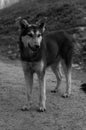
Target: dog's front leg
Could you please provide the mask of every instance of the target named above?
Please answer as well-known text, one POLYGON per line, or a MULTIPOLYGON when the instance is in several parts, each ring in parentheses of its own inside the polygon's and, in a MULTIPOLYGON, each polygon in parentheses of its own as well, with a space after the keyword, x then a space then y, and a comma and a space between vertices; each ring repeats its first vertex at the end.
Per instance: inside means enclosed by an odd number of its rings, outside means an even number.
POLYGON ((38 75, 39 81, 40 92, 39 101, 40 101, 39 104, 39 110, 40 112, 44 112, 46 109, 46 83, 45 79, 46 81, 45 76, 44 74, 40 74, 38 75))
POLYGON ((33 82, 33 74, 31 70, 27 68, 29 67, 26 65, 27 66, 23 66, 24 74, 26 85, 26 95, 27 93, 26 101, 26 105, 23 106, 22 110, 24 111, 25 110, 29 110, 31 106, 31 102, 32 104, 31 99, 32 94, 33 82))

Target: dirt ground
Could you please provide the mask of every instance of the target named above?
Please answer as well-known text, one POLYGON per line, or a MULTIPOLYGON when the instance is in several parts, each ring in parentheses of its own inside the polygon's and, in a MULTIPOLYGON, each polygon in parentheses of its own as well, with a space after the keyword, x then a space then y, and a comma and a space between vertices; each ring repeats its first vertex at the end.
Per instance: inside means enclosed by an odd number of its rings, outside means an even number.
POLYGON ((33 98, 33 103, 31 108, 30 110, 25 112, 21 111, 21 107, 24 105, 26 97, 25 92, 25 86, 24 77, 22 69, 21 64, 19 61, 13 62, 10 61, 5 59, 1 59, 3 60, 0 60, 0 130, 86 130, 86 94, 81 91, 80 90, 80 86, 81 82, 85 82, 86 78, 86 73, 83 72, 79 70, 79 71, 73 69, 72 74, 72 94, 70 98, 65 99, 61 96, 65 90, 65 81, 64 76, 59 90, 59 93, 53 95, 50 91, 54 88, 56 84, 56 80, 54 75, 53 74, 49 69, 46 74, 47 80, 47 103, 46 101, 47 111, 43 113, 41 113, 37 112, 39 95, 39 89, 36 75, 34 78, 33 98))
MULTIPOLYGON (((47 25, 46 32, 49 31, 53 30, 66 29, 70 29, 77 26, 82 26, 80 25, 86 26, 86 0, 53 0, 53 5, 51 0, 42 1, 38 0, 32 0, 32 4, 30 0, 22 0, 23 2, 24 3, 19 3, 5 10, 0 11, 0 125, 0 130, 86 130, 86 94, 80 90, 80 85, 82 82, 86 82, 86 72, 82 72, 81 70, 76 70, 74 67, 72 70, 72 95, 68 98, 66 99, 62 97, 63 92, 64 94, 65 88, 65 78, 63 77, 62 83, 61 85, 58 93, 54 94, 51 93, 51 90, 55 88, 56 82, 55 76, 53 74, 50 69, 48 70, 46 74, 47 80, 47 99, 46 103, 47 111, 43 113, 41 113, 37 112, 39 100, 39 92, 38 81, 36 76, 34 77, 33 100, 32 98, 33 102, 31 109, 29 111, 25 111, 25 112, 21 110, 22 106, 25 104, 26 100, 26 94, 24 77, 20 61, 12 61, 5 58, 1 56, 2 55, 6 57, 10 57, 12 59, 18 59, 16 53, 18 53, 17 50, 18 34, 18 30, 15 24, 15 19, 19 17, 19 16, 24 17, 28 17, 30 21, 36 22, 35 21, 36 19, 40 20, 41 18, 46 17, 47 17, 47 22, 46 20, 47 25)), ((86 43, 86 39, 82 42, 86 43)), ((86 31, 85 33, 85 38, 86 36, 86 31)))

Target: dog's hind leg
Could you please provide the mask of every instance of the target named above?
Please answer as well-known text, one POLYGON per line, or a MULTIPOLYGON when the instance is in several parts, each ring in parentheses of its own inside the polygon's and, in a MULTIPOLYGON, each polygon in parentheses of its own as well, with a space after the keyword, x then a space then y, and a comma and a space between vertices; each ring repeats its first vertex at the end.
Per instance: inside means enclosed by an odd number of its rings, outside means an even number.
POLYGON ((24 105, 22 109, 23 111, 28 110, 30 109, 32 101, 31 103, 31 99, 32 94, 33 82, 33 74, 29 68, 28 70, 28 64, 26 63, 24 63, 23 67, 25 80, 26 84, 26 91, 27 95, 26 99, 26 103, 25 107, 24 105))
POLYGON ((51 90, 52 93, 54 93, 58 92, 58 89, 60 85, 61 81, 62 78, 61 73, 59 69, 59 63, 58 65, 56 64, 54 65, 52 65, 51 68, 55 75, 57 80, 57 82, 56 86, 54 90, 51 90))
POLYGON ((71 93, 71 65, 70 67, 66 65, 64 61, 62 63, 63 70, 65 75, 67 87, 66 85, 66 91, 63 96, 64 97, 69 97, 71 93))

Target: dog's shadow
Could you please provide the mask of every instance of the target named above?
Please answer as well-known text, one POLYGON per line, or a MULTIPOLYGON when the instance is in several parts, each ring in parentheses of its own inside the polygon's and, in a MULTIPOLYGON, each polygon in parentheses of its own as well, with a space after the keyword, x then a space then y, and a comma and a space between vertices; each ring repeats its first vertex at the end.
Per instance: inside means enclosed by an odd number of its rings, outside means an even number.
POLYGON ((80 89, 84 92, 86 93, 86 83, 82 83, 84 84, 81 84, 80 89))

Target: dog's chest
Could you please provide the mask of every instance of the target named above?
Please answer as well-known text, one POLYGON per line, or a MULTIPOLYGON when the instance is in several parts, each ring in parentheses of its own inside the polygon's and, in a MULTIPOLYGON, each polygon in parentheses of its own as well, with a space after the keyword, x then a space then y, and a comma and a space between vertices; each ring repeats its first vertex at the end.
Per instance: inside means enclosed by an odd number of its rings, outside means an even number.
POLYGON ((29 70, 33 71, 34 72, 42 72, 44 68, 44 61, 39 61, 41 62, 36 62, 28 63, 29 70))

